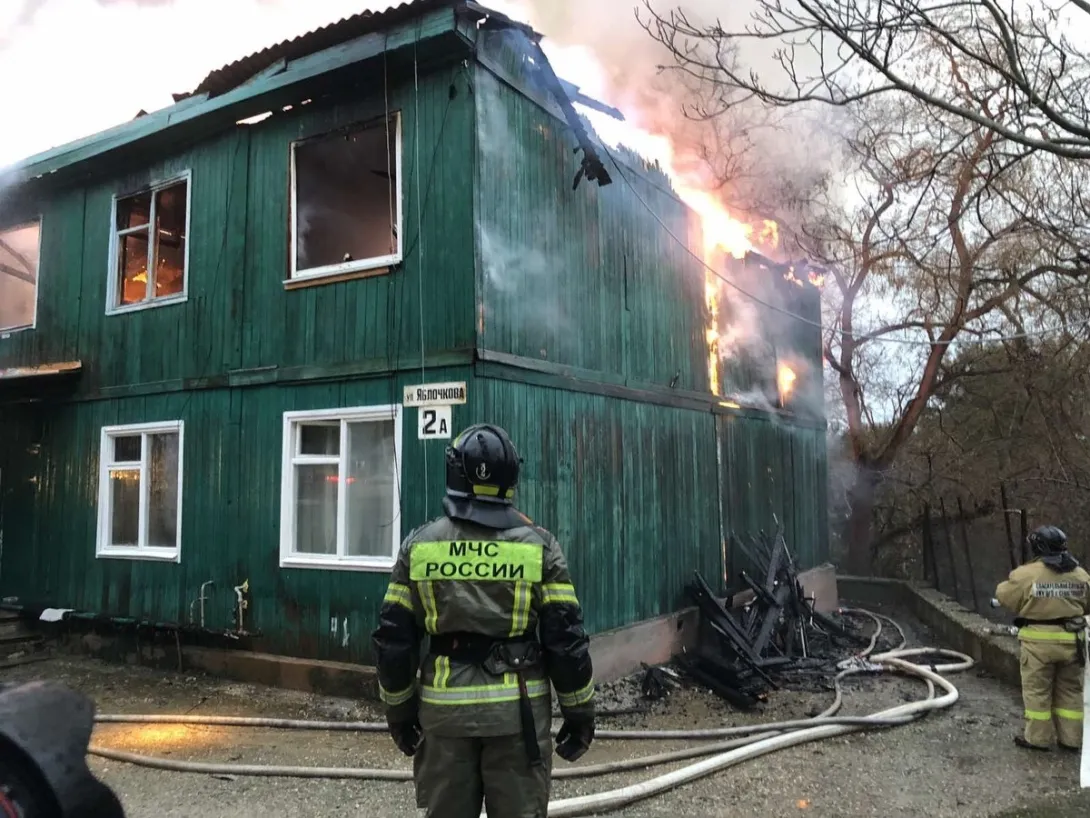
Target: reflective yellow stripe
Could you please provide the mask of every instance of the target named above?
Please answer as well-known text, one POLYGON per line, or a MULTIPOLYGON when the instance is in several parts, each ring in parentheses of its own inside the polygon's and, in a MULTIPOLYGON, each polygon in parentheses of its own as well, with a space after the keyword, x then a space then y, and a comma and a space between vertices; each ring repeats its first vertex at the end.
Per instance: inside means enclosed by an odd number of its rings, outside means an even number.
MULTIPOLYGON (((421 701, 430 704, 447 706, 452 705, 465 705, 498 703, 519 700, 520 694, 517 683, 483 686, 449 687, 441 689, 433 686, 424 686, 422 690, 421 701)), ((549 684, 546 680, 527 681, 527 693, 530 698, 537 698, 547 695, 549 691, 549 684)))
POLYGON ((514 604, 512 610, 512 622, 509 636, 513 637, 521 635, 527 630, 532 597, 532 586, 529 582, 516 582, 514 594, 514 604))
POLYGON ((542 585, 543 604, 569 604, 578 605, 579 602, 573 585, 564 583, 556 583, 542 585))
POLYGON ((446 656, 436 656, 435 660, 434 677, 434 688, 445 688, 449 682, 451 673, 451 667, 450 658, 446 656))
POLYGON ((396 583, 391 583, 388 588, 383 601, 384 604, 393 604, 400 605, 406 608, 411 612, 413 609, 410 587, 396 583))
POLYGON ((432 582, 421 582, 418 587, 421 599, 421 603, 425 612, 425 631, 430 634, 435 634, 437 629, 438 614, 438 610, 433 587, 432 582))
POLYGON ((541 581, 543 552, 542 545, 533 543, 466 541, 450 542, 421 542, 413 544, 410 555, 410 578, 417 582, 440 580, 489 581, 522 581, 536 583, 541 581))
POLYGON ((415 685, 409 687, 401 691, 391 692, 384 689, 381 684, 379 686, 380 698, 382 702, 389 706, 397 706, 406 703, 412 698, 416 691, 415 685))
MULTIPOLYGON (((481 485, 473 485, 473 493, 477 495, 495 497, 499 496, 499 486, 481 485)), ((514 497, 515 491, 514 489, 508 489, 505 495, 506 500, 514 497)))
POLYGON ((1074 643, 1076 640, 1076 634, 1071 632, 1063 631, 1048 631, 1036 629, 1030 625, 1019 630, 1019 638, 1029 641, 1043 641, 1066 642, 1074 643))
POLYGON ((1051 713, 1047 711, 1041 711, 1025 710, 1025 717, 1027 720, 1044 721, 1050 721, 1052 717, 1051 713))
POLYGON ((1078 721, 1083 721, 1083 711, 1078 711, 1057 708, 1053 710, 1054 715, 1060 718, 1078 721))
POLYGON ((576 707, 587 703, 593 699, 595 692, 595 683, 592 681, 583 688, 571 693, 563 693, 558 691, 557 696, 559 704, 563 707, 576 707))

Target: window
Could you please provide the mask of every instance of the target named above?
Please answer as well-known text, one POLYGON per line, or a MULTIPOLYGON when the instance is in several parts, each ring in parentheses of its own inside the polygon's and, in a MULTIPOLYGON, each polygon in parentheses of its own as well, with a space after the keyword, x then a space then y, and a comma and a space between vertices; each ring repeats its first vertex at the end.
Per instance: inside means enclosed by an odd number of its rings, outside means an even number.
POLYGON ((292 147, 292 224, 291 279, 320 277, 388 267, 399 262, 402 256, 401 227, 402 216, 401 185, 401 115, 395 114, 379 122, 296 143, 292 147))
POLYGON ((40 220, 0 230, 0 333, 35 327, 40 250, 40 220))
POLYGON ((388 570, 392 566, 400 543, 400 446, 402 421, 400 405, 315 412, 289 412, 284 415, 281 530, 281 565, 287 567, 315 567, 388 570))
POLYGON ((183 423, 178 421, 158 424, 108 427, 102 429, 97 556, 180 561, 182 452, 183 448, 183 423))
POLYGON ((142 191, 115 199, 110 265, 109 312, 118 312, 184 300, 186 296, 190 178, 188 173, 158 184, 142 191))

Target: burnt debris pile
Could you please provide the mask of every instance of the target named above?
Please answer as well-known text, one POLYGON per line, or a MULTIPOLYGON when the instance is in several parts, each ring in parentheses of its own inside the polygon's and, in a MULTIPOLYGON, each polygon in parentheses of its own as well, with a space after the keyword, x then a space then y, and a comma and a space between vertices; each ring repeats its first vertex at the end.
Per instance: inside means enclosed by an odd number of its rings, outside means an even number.
MULTIPOLYGON (((698 571, 685 590, 698 609, 700 618, 700 644, 674 658, 677 665, 690 679, 709 689, 739 709, 753 710, 771 690, 809 680, 823 684, 836 672, 836 663, 867 648, 868 640, 853 620, 825 615, 814 608, 814 599, 807 596, 800 582, 797 566, 782 532, 762 533, 745 541, 737 537, 735 543, 752 567, 755 576, 745 571, 739 572, 740 588, 724 600, 716 595, 698 571)), ((658 697, 666 692, 661 675, 648 685, 658 697)))

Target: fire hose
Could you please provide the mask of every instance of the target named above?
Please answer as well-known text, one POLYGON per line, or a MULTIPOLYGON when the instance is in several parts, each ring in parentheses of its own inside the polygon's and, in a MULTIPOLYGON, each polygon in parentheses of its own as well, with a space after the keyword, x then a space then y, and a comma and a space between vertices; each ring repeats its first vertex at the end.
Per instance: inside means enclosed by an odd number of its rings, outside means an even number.
MULTIPOLYGON (((632 785, 579 797, 550 801, 550 818, 581 816, 612 811, 678 787, 740 763, 788 747, 858 731, 903 725, 958 702, 958 689, 940 674, 968 670, 975 662, 965 654, 943 649, 921 648, 905 649, 904 631, 890 618, 859 609, 845 609, 841 613, 870 617, 877 625, 869 646, 856 656, 840 662, 834 682, 835 696, 833 703, 815 718, 751 725, 693 730, 601 730, 595 738, 622 740, 697 740, 711 743, 628 760, 558 769, 553 772, 553 779, 585 778, 643 769, 693 759, 702 760, 632 785), (851 717, 835 716, 843 704, 842 680, 851 675, 895 672, 921 679, 929 690, 925 698, 866 716, 851 717), (902 639, 898 648, 874 655, 883 620, 892 623, 902 639), (947 663, 924 666, 909 660, 918 656, 949 659, 947 663), (944 692, 936 697, 936 687, 944 692)), ((336 768, 228 764, 180 761, 90 746, 90 755, 167 771, 225 775, 399 781, 412 781, 411 771, 394 769, 336 768)), ((385 733, 386 723, 319 721, 217 716, 143 715, 102 714, 95 717, 97 723, 183 724, 385 733)))

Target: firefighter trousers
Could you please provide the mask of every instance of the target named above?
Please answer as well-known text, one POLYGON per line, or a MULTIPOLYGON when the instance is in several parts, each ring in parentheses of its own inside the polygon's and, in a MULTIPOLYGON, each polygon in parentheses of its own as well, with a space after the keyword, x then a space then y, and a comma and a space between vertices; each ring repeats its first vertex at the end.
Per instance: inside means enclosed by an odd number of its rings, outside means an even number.
POLYGON ((1067 747, 1082 747, 1083 679, 1084 669, 1078 661, 1075 642, 1055 641, 1025 641, 1021 642, 1020 665, 1025 721, 1025 740, 1034 745, 1043 747, 1050 746, 1054 738, 1067 747))
POLYGON ((413 760, 417 806, 426 810, 426 818, 480 818, 483 802, 489 818, 546 818, 550 791, 552 745, 549 733, 551 721, 544 718, 544 725, 537 724, 538 743, 541 749, 542 765, 531 767, 522 734, 482 738, 426 735, 413 760))

